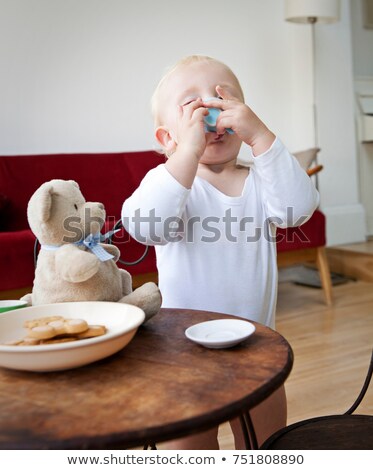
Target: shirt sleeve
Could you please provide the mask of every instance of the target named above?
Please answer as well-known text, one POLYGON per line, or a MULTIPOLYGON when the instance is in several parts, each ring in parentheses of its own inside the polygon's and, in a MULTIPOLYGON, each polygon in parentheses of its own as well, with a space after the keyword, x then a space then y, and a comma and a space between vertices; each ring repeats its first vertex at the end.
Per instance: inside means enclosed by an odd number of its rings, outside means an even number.
POLYGON ((164 164, 162 164, 148 172, 138 188, 135 191, 130 198, 125 201, 122 208, 122 223, 131 236, 141 243, 149 245, 161 245, 166 244, 169 240, 168 234, 177 232, 177 227, 185 208, 190 189, 187 189, 183 186, 169 173, 164 164))
POLYGON ((253 164, 252 169, 259 181, 262 195, 267 214, 271 221, 276 226, 283 228, 297 226, 307 221, 311 216, 319 204, 319 194, 309 176, 301 167, 296 159, 285 147, 278 137, 277 137, 271 147, 264 153, 253 158, 253 164))

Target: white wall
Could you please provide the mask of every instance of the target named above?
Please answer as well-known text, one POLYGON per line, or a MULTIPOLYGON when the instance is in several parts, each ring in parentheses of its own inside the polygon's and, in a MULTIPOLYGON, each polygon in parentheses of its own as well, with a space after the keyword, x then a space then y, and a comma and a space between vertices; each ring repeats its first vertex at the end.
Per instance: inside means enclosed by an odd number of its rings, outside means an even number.
POLYGON ((282 0, 235 0, 228 5, 226 0, 157 0, 0 0, 0 53, 1 67, 0 84, 1 102, 0 153, 15 153, 97 151, 105 150, 112 151, 151 148, 153 143, 149 101, 153 90, 166 67, 185 55, 195 53, 212 55, 228 63, 240 77, 248 102, 294 149, 311 142, 309 115, 303 108, 310 105, 309 79, 302 68, 308 64, 301 46, 308 47, 308 38, 306 28, 298 33, 296 42, 290 27, 283 21, 282 0), (298 88, 292 86, 303 82, 305 76, 307 86, 298 88), (294 57, 302 59, 300 72, 294 57))
MULTIPOLYGON (((150 96, 165 67, 187 54, 202 53, 216 57, 230 65, 242 83, 247 102, 294 152, 313 146, 311 44, 310 27, 286 23, 283 19, 283 2, 279 0, 184 0, 0 0, 0 154, 135 150, 152 148, 154 144, 149 106, 150 96)), ((359 240, 365 237, 356 211, 359 207, 355 141, 353 119, 352 74, 348 0, 343 0, 343 20, 335 25, 317 26, 317 57, 319 124, 322 163, 326 166, 319 180, 323 207, 331 215, 328 232, 329 244, 359 240), (349 206, 357 223, 352 231, 349 223, 340 224, 339 211, 349 206)))
POLYGON ((350 0, 351 12, 352 39, 353 49, 353 55, 354 75, 360 77, 373 77, 373 29, 364 28, 363 15, 363 4, 362 0, 350 0))
MULTIPOLYGON (((368 29, 364 28, 362 2, 361 0, 350 0, 351 10, 351 16, 354 74, 356 82, 356 89, 360 88, 362 81, 370 83, 365 92, 373 93, 373 29, 368 29)), ((358 142, 358 155, 360 182, 360 197, 366 213, 367 234, 373 237, 373 142, 365 143, 358 142)), ((356 109, 357 113, 360 111, 356 109)))
POLYGON ((366 228, 364 207, 360 204, 356 133, 355 126, 354 87, 352 57, 350 17, 350 5, 348 0, 341 0, 341 22, 327 25, 317 25, 316 44, 316 68, 317 100, 319 127, 319 140, 322 151, 320 161, 325 166, 320 176, 321 205, 327 217, 327 236, 330 244, 339 244, 365 240, 366 228))

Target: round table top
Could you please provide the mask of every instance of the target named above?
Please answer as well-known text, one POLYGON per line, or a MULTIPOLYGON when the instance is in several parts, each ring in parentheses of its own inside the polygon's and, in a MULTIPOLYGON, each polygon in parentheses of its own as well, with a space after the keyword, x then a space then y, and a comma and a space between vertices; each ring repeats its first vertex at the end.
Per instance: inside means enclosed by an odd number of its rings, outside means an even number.
POLYGON ((214 350, 193 343, 185 337, 185 329, 199 322, 228 317, 217 313, 189 310, 162 309, 160 313, 139 329, 131 343, 113 356, 87 366, 62 372, 36 373, 0 369, 0 449, 88 449, 113 448, 120 445, 126 448, 153 442, 158 442, 204 430, 237 416, 264 400, 284 382, 291 370, 293 359, 291 347, 281 335, 267 327, 256 323, 256 331, 252 336, 233 348, 214 350))

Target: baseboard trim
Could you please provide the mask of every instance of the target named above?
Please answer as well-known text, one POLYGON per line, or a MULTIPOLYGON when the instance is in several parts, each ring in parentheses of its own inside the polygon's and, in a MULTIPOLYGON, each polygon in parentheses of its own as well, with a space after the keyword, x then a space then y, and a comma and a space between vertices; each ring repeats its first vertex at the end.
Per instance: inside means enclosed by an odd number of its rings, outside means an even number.
POLYGON ((327 248, 327 256, 330 268, 334 272, 344 276, 367 282, 373 282, 373 254, 365 253, 337 247, 327 248))
POLYGON ((366 216, 364 208, 361 204, 355 204, 351 205, 347 205, 324 207, 320 208, 326 216, 327 240, 327 246, 333 246, 354 243, 363 242, 367 239, 366 216))

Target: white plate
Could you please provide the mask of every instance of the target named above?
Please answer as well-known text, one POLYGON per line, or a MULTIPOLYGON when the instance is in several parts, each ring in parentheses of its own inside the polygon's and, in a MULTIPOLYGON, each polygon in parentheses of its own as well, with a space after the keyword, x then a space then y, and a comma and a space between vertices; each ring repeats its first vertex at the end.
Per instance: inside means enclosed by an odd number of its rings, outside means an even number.
POLYGON ((185 332, 186 337, 192 341, 208 348, 218 349, 223 348, 228 348, 238 344, 253 334, 255 330, 255 326, 251 323, 247 321, 235 319, 220 319, 200 323, 189 327, 185 332))
POLYGON ((28 307, 0 314, 0 366, 12 369, 43 372, 61 370, 79 367, 110 356, 124 347, 132 340, 139 326, 143 323, 145 316, 144 312, 139 308, 131 305, 109 302, 69 302, 28 307), (66 318, 84 319, 91 325, 97 324, 106 326, 107 330, 106 334, 98 337, 72 342, 49 345, 25 346, 7 346, 2 343, 20 339, 27 335, 23 326, 24 321, 53 315, 60 315, 66 318))

